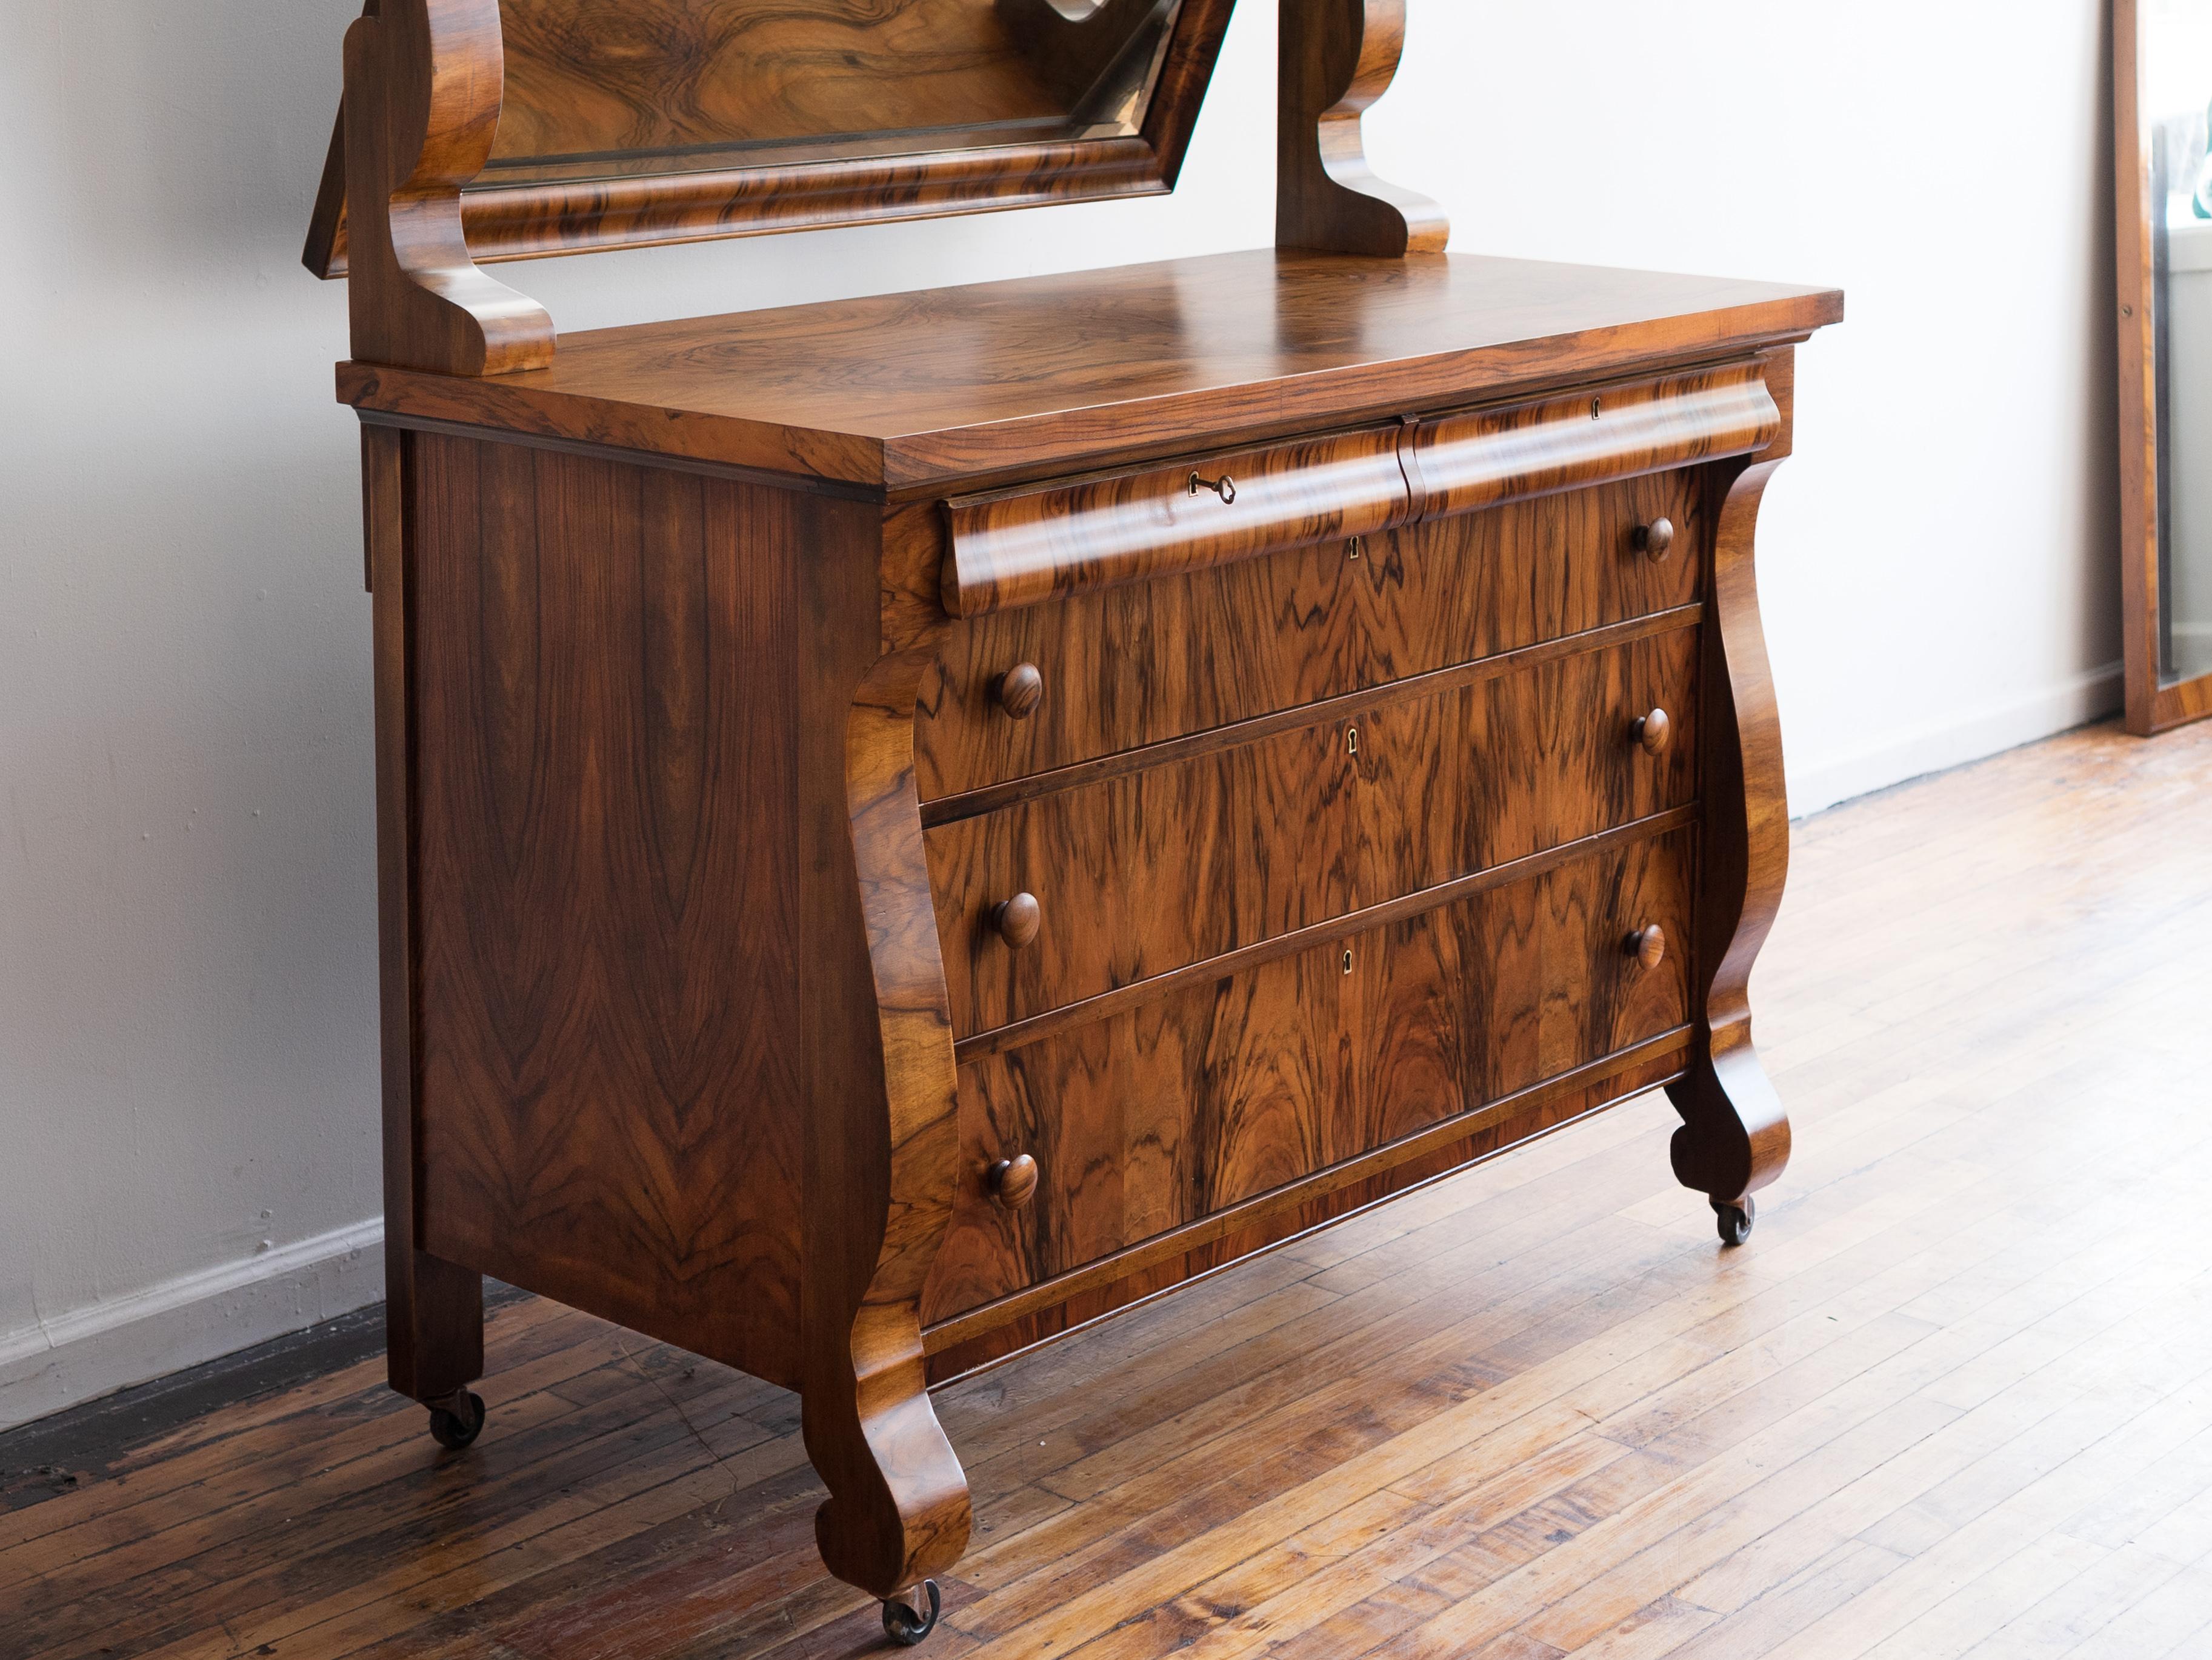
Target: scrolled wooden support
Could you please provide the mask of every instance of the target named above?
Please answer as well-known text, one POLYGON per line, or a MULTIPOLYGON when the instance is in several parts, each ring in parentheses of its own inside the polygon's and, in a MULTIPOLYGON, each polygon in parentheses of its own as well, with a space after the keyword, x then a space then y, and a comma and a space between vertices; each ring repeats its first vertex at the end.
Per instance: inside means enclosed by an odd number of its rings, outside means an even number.
POLYGON ((1361 125, 1363 113, 1389 89, 1402 56, 1407 0, 1282 0, 1279 47, 1277 245, 1283 247, 1391 258, 1444 251, 1449 222, 1435 202, 1376 177, 1365 160, 1361 125))
POLYGON ((353 355, 357 361, 467 376, 499 374, 547 366, 552 359, 556 333, 544 307, 478 271, 471 258, 462 227, 461 190, 481 172, 491 152, 502 102, 504 69, 498 0, 373 0, 346 34, 343 146, 349 205, 346 222, 353 355))
POLYGON ((1705 631, 1707 700, 1700 719, 1701 775, 1706 800, 1695 960, 1695 1045, 1687 1074, 1668 1090, 1683 1123, 1672 1140, 1672 1165, 1682 1184, 1705 1194, 1721 1214, 1723 1237, 1736 1243, 1749 1229, 1750 1195, 1771 1183, 1788 1164, 1792 1140, 1788 1118, 1753 1043, 1748 987, 1750 972, 1778 910, 1787 873, 1790 836, 1779 724, 1758 604, 1754 564, 1754 530, 1763 493, 1788 447, 1787 427, 1776 447, 1718 472, 1711 625, 1705 631))
POLYGON ((863 1237, 821 1235, 826 1273, 810 1272, 804 1291, 808 1370, 802 1399, 806 1448, 830 1495, 817 1513, 816 1536, 824 1563, 836 1577, 885 1599, 951 1568, 965 1549, 971 1521, 966 1476, 928 1401, 920 1311, 922 1286, 951 1222, 959 1176, 956 1073, 950 1006, 929 885, 914 769, 915 709, 934 654, 919 648, 882 659, 860 689, 848 714, 846 777, 849 842, 872 982, 873 1026, 881 1045, 867 1072, 881 1082, 825 1107, 808 1179, 837 1189, 849 1215, 883 1219, 863 1237))

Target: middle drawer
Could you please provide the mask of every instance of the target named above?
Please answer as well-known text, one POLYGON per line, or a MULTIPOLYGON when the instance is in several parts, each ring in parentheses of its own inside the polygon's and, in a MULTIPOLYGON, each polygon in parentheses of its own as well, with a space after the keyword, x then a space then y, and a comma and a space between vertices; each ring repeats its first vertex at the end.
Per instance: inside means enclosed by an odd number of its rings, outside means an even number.
POLYGON ((1337 718, 1218 747, 1178 745, 1150 766, 931 828, 926 839, 957 1037, 972 1037, 1688 803, 1694 796, 1698 629, 1686 626, 1500 674, 1480 664, 1357 701, 1337 718))

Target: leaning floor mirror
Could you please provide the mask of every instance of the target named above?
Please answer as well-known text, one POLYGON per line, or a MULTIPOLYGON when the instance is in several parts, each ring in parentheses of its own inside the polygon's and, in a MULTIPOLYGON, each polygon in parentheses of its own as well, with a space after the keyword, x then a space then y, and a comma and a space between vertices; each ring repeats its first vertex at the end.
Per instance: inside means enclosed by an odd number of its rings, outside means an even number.
POLYGON ((2212 0, 2114 0, 2122 502, 2127 719, 2130 730, 2144 736, 2212 714, 2212 0))

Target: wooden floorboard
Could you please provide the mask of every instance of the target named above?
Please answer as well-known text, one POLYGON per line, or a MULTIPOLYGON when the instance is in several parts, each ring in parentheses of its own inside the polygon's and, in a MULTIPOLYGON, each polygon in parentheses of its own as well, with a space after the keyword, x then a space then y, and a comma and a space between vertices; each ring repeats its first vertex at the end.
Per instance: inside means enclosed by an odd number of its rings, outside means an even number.
MULTIPOLYGON (((1649 1098, 947 1391, 939 1405, 976 1493, 977 1531, 927 1652, 951 1660, 2077 1660, 2212 1655, 2212 725, 2143 744, 2099 727, 1887 792, 1797 826, 1790 895, 1753 985, 1761 1048, 1796 1127, 1796 1154, 1742 1251, 1723 1252, 1705 1207, 1668 1177, 1668 1107, 1649 1098)), ((0 1657, 342 1660, 820 1660, 883 1649, 875 1606, 820 1574, 793 1398, 550 1304, 524 1298, 491 1314, 485 1437, 466 1455, 441 1455, 371 1360, 265 1388, 63 1467, 13 1472, 0 1523, 0 1657)))

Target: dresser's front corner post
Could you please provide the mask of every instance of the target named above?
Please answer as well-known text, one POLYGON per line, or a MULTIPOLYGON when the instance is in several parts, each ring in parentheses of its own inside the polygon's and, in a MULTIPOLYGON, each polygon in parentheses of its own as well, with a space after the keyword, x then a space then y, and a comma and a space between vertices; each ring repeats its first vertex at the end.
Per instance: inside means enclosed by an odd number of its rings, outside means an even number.
POLYGON ((1449 220, 1436 202, 1377 177, 1366 160, 1362 133, 1363 113, 1388 91, 1402 58, 1407 0, 1281 0, 1279 54, 1277 246, 1281 248, 1389 258, 1443 252, 1449 239, 1449 220))
POLYGON ((1792 1137, 1785 1111, 1753 1045, 1748 993, 1749 976, 1778 909, 1787 873, 1790 833, 1779 723, 1758 605, 1754 556, 1756 521, 1765 486, 1788 451, 1789 372, 1786 357, 1769 374, 1785 415, 1782 435, 1771 447, 1717 475, 1711 608, 1705 646, 1700 846, 1693 1047, 1686 1074, 1668 1089, 1683 1123, 1672 1138, 1672 1164, 1679 1180, 1711 1200, 1724 1243, 1742 1243, 1756 1215, 1753 1195, 1775 1180, 1788 1163, 1792 1137))
POLYGON ((448 1446, 466 1445, 483 1426, 483 1404, 466 1387, 483 1372, 482 1276, 421 1250, 418 1242, 417 1079, 414 988, 416 969, 412 898, 416 864, 410 693, 408 677, 407 527, 405 515, 406 435, 396 429, 365 424, 362 437, 367 573, 373 599, 385 1223, 388 1377, 393 1389, 431 1408, 433 1434, 448 1446))
POLYGON ((804 1426, 807 1450, 830 1494, 816 1516, 817 1543, 830 1572, 886 1601, 885 1626, 900 1640, 917 1640, 933 1619, 892 1600, 919 1586, 934 1608, 934 1576, 947 1572, 966 1549, 971 1518, 967 1479, 929 1400, 920 1310, 925 1281, 951 1224, 957 1173, 957 1088, 951 1021, 924 849, 914 759, 915 702, 934 654, 915 649, 884 657, 866 677, 846 715, 842 858, 821 883, 818 947, 839 960, 827 966, 822 1041, 816 1043, 806 1177, 804 1426))
MULTIPOLYGON (((502 106, 505 63, 498 0, 372 0, 346 34, 342 129, 332 155, 343 158, 346 185, 343 228, 354 356, 358 361, 460 375, 495 375, 547 366, 556 338, 550 317, 538 303, 484 274, 472 261, 463 226, 461 193, 489 160, 502 106)), ((339 232, 333 222, 318 238, 334 245, 339 232)))

